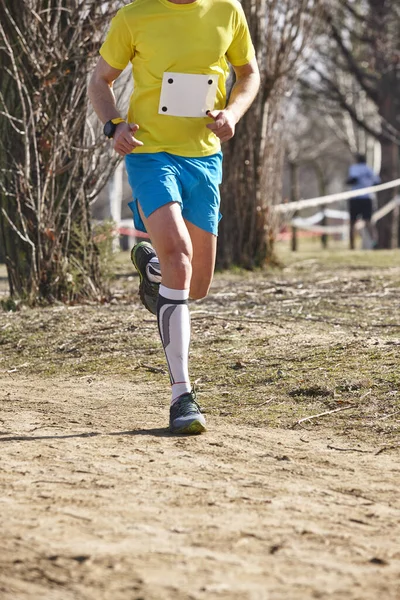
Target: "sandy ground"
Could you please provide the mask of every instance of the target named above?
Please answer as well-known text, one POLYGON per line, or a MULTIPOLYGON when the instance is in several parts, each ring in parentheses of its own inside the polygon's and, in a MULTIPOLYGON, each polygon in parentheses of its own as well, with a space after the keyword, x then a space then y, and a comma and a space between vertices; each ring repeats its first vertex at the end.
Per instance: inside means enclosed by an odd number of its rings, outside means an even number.
POLYGON ((153 390, 147 385, 130 383, 127 379, 91 377, 43 380, 10 373, 0 374, 1 419, 0 592, 1 600, 149 600, 156 599, 303 600, 315 598, 357 600, 398 600, 400 596, 400 517, 398 448, 364 446, 325 432, 244 427, 224 417, 208 416, 209 431, 200 437, 173 437, 166 432, 167 412, 164 399, 149 401, 153 390))
POLYGON ((173 437, 167 432, 168 402, 165 368, 154 323, 131 294, 137 283, 130 276, 110 305, 60 307, 0 313, 0 600, 312 600, 400 600, 400 481, 399 440, 400 254, 353 255, 300 258, 281 273, 217 278, 210 297, 193 310, 192 367, 197 378, 201 373, 200 400, 207 407, 208 433, 197 437, 173 437), (297 418, 338 408, 345 410, 294 428, 297 418))

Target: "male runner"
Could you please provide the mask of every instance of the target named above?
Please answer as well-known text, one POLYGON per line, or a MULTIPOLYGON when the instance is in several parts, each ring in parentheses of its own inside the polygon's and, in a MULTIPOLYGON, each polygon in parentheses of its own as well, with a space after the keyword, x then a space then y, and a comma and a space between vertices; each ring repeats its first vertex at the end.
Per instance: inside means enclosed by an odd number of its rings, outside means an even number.
MULTIPOLYGON (((350 245, 350 249, 355 250, 355 227, 358 216, 364 220, 366 229, 370 237, 374 248, 377 243, 377 237, 376 230, 371 220, 373 212, 373 206, 371 194, 362 194, 359 196, 352 198, 348 201, 350 222, 349 237, 350 245)), ((349 167, 348 176, 346 183, 352 186, 353 190, 361 189, 378 185, 381 181, 379 176, 375 174, 373 170, 367 165, 366 156, 362 154, 356 154, 356 162, 349 167)))
POLYGON ((146 308, 157 315, 159 330, 169 369, 172 388, 170 415, 171 432, 197 434, 205 430, 205 422, 190 382, 188 367, 190 331, 189 298, 198 299, 207 295, 214 273, 220 201, 219 190, 222 174, 221 143, 233 137, 236 124, 253 102, 259 87, 259 74, 254 50, 243 10, 238 0, 137 0, 118 11, 100 51, 101 56, 89 84, 89 97, 98 116, 104 124, 104 134, 113 139, 114 150, 126 159, 126 167, 134 198, 130 203, 136 228, 149 233, 153 245, 142 242, 132 249, 132 259, 140 275, 140 296, 146 308), (126 120, 120 116, 112 90, 113 84, 127 64, 131 62, 134 87, 126 120), (226 82, 231 64, 237 78, 227 103, 226 82))

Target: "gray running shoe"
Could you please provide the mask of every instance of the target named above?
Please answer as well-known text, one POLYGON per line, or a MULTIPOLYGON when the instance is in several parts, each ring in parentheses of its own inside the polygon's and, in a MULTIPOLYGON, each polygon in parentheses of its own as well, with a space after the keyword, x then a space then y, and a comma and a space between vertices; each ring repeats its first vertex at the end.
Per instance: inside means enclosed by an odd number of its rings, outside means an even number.
POLYGON ((183 434, 199 434, 206 431, 206 422, 205 418, 201 412, 200 406, 196 403, 196 395, 193 389, 192 392, 186 393, 181 395, 170 408, 170 423, 169 428, 172 433, 183 434))
POLYGON ((150 281, 148 277, 148 265, 150 269, 149 261, 157 255, 149 242, 140 242, 133 247, 131 253, 131 260, 139 274, 140 279, 139 290, 140 298, 143 304, 152 314, 157 315, 157 304, 160 284, 150 281))

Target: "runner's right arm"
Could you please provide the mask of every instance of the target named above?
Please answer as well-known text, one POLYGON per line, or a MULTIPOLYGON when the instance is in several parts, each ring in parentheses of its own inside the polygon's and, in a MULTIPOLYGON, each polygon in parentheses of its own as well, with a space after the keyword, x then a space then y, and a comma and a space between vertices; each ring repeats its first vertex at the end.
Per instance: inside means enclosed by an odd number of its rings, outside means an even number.
MULTIPOLYGON (((103 124, 112 119, 122 118, 117 108, 113 91, 113 83, 118 78, 122 71, 112 67, 101 57, 100 57, 91 78, 88 89, 89 98, 97 115, 103 124)), ((118 124, 113 139, 114 150, 122 156, 131 153, 135 147, 143 145, 143 143, 135 138, 133 134, 138 130, 139 125, 123 122, 118 124)))

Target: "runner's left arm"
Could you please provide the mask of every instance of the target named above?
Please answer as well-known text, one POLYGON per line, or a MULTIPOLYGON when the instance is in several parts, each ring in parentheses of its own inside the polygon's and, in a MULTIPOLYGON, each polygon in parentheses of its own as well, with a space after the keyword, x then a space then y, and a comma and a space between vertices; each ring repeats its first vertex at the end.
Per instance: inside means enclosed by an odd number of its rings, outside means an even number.
POLYGON ((254 58, 248 63, 242 66, 233 66, 236 76, 236 80, 231 92, 228 104, 226 108, 222 110, 213 110, 207 114, 215 121, 206 126, 213 131, 222 142, 228 141, 234 136, 236 124, 246 112, 254 100, 258 92, 260 83, 260 78, 259 71, 256 59, 254 58))

